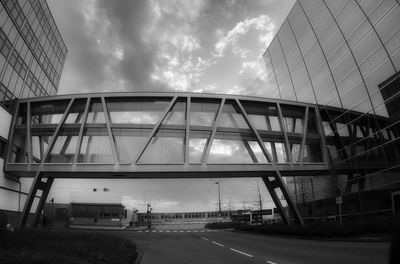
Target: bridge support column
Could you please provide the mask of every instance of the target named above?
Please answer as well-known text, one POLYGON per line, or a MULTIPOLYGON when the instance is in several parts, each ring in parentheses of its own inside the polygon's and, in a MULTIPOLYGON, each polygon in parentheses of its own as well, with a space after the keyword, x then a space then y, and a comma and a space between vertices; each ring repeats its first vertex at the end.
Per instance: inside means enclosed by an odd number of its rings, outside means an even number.
POLYGON ((282 205, 281 201, 276 192, 276 189, 280 189, 285 200, 286 200, 288 207, 294 218, 297 224, 304 225, 304 223, 300 213, 297 208, 297 207, 292 198, 279 172, 278 171, 276 176, 269 176, 261 177, 266 186, 278 210, 284 224, 291 225, 289 213, 290 212, 286 213, 282 205))
POLYGON ((43 181, 43 173, 38 172, 35 177, 30 190, 22 212, 22 216, 19 225, 19 229, 27 226, 28 219, 32 206, 33 202, 37 195, 38 190, 42 191, 34 216, 33 227, 37 226, 39 222, 41 214, 43 209, 51 187, 54 180, 54 178, 49 178, 45 181, 43 181))

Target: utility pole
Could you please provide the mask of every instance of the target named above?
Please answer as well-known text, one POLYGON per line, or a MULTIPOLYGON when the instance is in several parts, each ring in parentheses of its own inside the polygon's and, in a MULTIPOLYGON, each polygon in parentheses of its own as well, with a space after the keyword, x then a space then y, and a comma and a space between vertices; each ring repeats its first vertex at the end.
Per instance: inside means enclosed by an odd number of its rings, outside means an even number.
POLYGON ((263 221, 263 212, 262 197, 259 186, 259 184, 257 181, 257 186, 259 202, 260 218, 260 222, 262 225, 263 221))
POLYGON ((219 217, 223 216, 222 215, 221 206, 220 189, 220 182, 218 181, 219 182, 214 183, 218 185, 218 197, 219 213, 219 217))

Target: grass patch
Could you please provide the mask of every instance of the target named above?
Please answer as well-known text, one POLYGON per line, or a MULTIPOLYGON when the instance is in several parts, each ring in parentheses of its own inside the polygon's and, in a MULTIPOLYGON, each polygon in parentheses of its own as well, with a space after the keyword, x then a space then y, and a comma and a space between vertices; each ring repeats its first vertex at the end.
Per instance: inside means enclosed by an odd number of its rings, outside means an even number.
POLYGON ((107 235, 89 234, 64 231, 65 232, 55 232, 30 230, 12 232, 0 231, 0 264, 48 264, 52 263, 63 264, 85 264, 90 263, 109 264, 132 263, 136 257, 136 245, 128 240, 107 235))

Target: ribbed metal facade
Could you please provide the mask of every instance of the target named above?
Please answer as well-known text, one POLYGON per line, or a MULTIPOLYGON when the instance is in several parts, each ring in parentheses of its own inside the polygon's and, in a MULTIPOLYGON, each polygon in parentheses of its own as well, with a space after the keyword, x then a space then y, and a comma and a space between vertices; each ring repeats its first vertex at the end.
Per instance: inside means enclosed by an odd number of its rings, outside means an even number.
POLYGON ((321 105, 339 107, 360 112, 388 116, 388 112, 379 85, 400 70, 400 6, 397 0, 371 1, 349 0, 338 1, 326 0, 321 1, 305 0, 299 0, 295 4, 273 40, 264 55, 268 76, 268 86, 274 90, 273 96, 283 99, 312 103, 316 102, 321 105))

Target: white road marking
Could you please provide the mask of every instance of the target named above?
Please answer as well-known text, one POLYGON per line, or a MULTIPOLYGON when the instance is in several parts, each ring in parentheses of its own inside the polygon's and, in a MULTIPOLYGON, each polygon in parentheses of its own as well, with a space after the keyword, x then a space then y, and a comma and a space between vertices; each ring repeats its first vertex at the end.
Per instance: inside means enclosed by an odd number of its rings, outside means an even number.
POLYGON ((173 232, 177 232, 177 230, 173 230, 173 232))
POLYGON ((158 232, 156 230, 152 230, 152 232, 158 232))
POLYGON ((202 237, 200 238, 204 240, 206 241, 209 241, 209 239, 202 237))
MULTIPOLYGON (((190 230, 185 231, 190 233, 192 231, 190 230)), ((194 231, 193 230, 193 232, 194 232, 194 231)))
POLYGON ((182 233, 186 231, 181 230, 180 232, 182 233))
POLYGON ((278 263, 270 261, 266 261, 267 263, 272 264, 278 264, 278 263))
POLYGON ((224 247, 224 245, 216 242, 215 241, 211 241, 212 243, 222 247, 224 247))
POLYGON ((145 232, 149 232, 149 230, 145 230, 145 232))
POLYGON ((166 230, 166 232, 170 232, 170 230, 166 230))
POLYGON ((231 248, 229 249, 233 251, 234 251, 240 254, 244 255, 248 257, 253 257, 253 255, 248 254, 244 252, 231 248))
POLYGON ((164 230, 160 230, 157 232, 162 232, 160 233, 164 232, 164 230))

